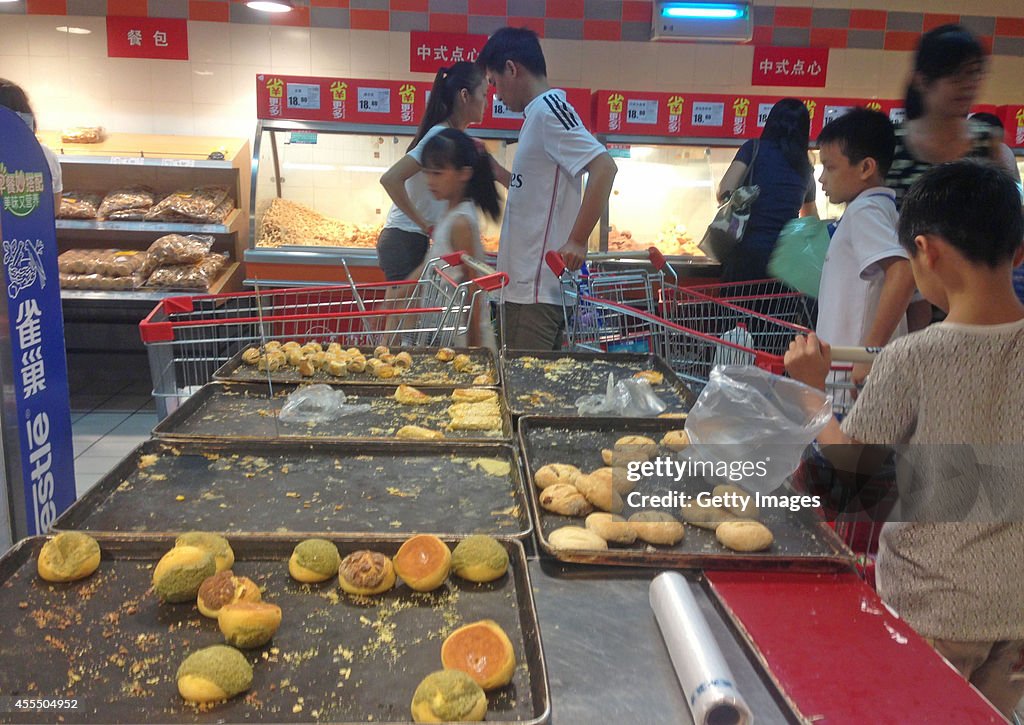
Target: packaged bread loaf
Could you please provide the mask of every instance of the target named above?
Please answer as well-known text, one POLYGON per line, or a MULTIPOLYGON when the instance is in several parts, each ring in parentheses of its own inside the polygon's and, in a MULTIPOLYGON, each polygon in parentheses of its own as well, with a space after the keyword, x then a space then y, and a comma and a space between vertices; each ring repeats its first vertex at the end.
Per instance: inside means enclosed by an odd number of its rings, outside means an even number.
POLYGON ((148 263, 152 267, 175 265, 190 265, 201 261, 210 253, 214 240, 213 236, 168 234, 159 238, 152 243, 148 250, 148 263))
POLYGON ((74 143, 91 144, 100 143, 105 140, 106 136, 105 131, 102 127, 73 127, 62 130, 61 141, 67 143, 74 143))
POLYGON ((148 187, 140 186, 133 186, 119 189, 109 192, 104 198, 99 208, 99 217, 114 220, 139 220, 144 218, 155 202, 154 191, 148 187))
POLYGON ((81 274, 85 272, 87 258, 92 254, 93 250, 71 249, 61 253, 58 257, 58 269, 61 274, 81 274))
POLYGON ((96 274, 80 274, 60 273, 60 285, 62 289, 81 290, 123 291, 135 289, 136 281, 133 277, 112 277, 96 274))
POLYGON ((224 202, 228 195, 228 188, 221 186, 209 185, 174 192, 155 205, 146 216, 146 221, 211 223, 215 211, 224 202))
POLYGON ((64 191, 61 200, 58 217, 65 219, 93 219, 97 218, 100 202, 100 196, 96 194, 71 191, 64 191))
POLYGON ((165 266, 158 267, 150 274, 146 286, 153 287, 190 290, 206 290, 217 278, 227 263, 226 257, 219 254, 212 254, 193 264, 165 266))
POLYGON ((148 255, 146 251, 130 250, 106 250, 107 254, 102 257, 97 266, 97 273, 110 277, 132 277, 149 265, 147 261, 148 255))

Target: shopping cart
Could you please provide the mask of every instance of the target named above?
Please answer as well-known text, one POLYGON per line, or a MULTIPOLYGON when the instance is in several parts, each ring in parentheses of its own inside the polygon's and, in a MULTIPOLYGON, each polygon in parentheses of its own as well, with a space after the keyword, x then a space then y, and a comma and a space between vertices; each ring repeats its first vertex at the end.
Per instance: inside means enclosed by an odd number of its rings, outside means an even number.
POLYGON ((212 378, 214 372, 243 348, 272 339, 287 339, 343 343, 350 346, 371 346, 393 343, 399 334, 403 344, 422 346, 450 345, 469 330, 479 297, 504 288, 508 277, 459 252, 428 261, 418 281, 374 284, 348 284, 336 286, 164 298, 140 324, 140 335, 147 349, 158 416, 163 418, 212 378), (479 276, 465 281, 463 267, 471 269, 479 276))

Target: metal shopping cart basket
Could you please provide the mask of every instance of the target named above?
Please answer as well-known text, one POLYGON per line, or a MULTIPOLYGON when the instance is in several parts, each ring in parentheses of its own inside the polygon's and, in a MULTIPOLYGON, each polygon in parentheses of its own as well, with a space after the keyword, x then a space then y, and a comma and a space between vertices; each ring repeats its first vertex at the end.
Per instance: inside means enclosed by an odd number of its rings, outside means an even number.
POLYGON ((214 372, 244 347, 271 339, 297 339, 338 342, 353 346, 392 344, 399 334, 404 344, 425 346, 450 345, 467 332, 481 297, 505 287, 508 277, 459 252, 428 261, 418 281, 334 286, 164 298, 140 324, 140 335, 147 349, 158 416, 163 418, 212 378, 214 372), (477 277, 464 280, 466 268, 473 270, 477 277))

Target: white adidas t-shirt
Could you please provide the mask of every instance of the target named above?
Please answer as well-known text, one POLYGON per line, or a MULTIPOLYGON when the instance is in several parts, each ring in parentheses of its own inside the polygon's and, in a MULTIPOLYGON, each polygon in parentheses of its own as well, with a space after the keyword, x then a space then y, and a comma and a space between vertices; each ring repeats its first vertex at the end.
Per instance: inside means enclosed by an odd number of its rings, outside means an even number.
MULTIPOLYGON (((446 203, 435 199, 427 187, 425 174, 417 173, 405 181, 406 192, 417 210, 430 225, 435 225, 445 211, 446 203)), ((385 221, 385 228, 396 228, 404 231, 422 234, 422 229, 393 203, 385 221)), ((422 166, 422 155, 424 146, 434 135, 449 127, 443 124, 439 124, 430 128, 416 146, 406 154, 411 157, 422 166)))
POLYGON ((607 150, 585 128, 562 90, 552 89, 533 99, 524 109, 525 116, 513 165, 501 232, 497 268, 509 274, 510 282, 504 294, 504 300, 522 304, 541 303, 562 304, 562 295, 558 280, 544 261, 545 252, 559 249, 566 243, 579 211, 582 198, 582 173, 588 163, 607 150))

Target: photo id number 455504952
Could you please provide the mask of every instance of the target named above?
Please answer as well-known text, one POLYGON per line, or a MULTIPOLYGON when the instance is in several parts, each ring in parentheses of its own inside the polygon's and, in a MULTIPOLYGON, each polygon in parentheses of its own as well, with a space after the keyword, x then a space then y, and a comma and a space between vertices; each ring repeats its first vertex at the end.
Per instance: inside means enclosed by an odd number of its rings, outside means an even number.
POLYGON ((53 711, 76 710, 80 708, 80 701, 76 699, 44 698, 31 698, 12 696, 1 696, 0 701, 0 713, 5 712, 53 711))

